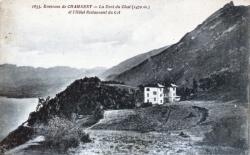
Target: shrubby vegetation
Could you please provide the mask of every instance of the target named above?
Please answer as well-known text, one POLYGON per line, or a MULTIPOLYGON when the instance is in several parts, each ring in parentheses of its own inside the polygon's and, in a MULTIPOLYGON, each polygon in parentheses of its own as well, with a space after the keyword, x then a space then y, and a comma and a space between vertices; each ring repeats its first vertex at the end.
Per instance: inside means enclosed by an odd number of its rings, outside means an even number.
POLYGON ((61 151, 66 151, 68 148, 73 147, 77 147, 80 143, 81 142, 89 142, 91 141, 88 134, 85 133, 83 128, 78 125, 72 121, 65 119, 57 117, 53 117, 53 118, 49 120, 47 125, 46 126, 42 125, 38 126, 35 127, 36 130, 35 130, 38 135, 42 135, 45 137, 45 141, 42 143, 43 147, 54 149, 61 151))
POLYGON ((217 93, 220 92, 229 92, 227 96, 226 94, 224 97, 226 99, 238 99, 244 101, 246 101, 247 93, 247 88, 246 88, 248 84, 247 75, 242 75, 242 73, 238 72, 222 71, 224 72, 215 73, 205 78, 199 79, 199 87, 200 91, 210 92, 214 92, 215 94, 212 95, 217 96, 216 94, 224 95, 222 94, 224 93, 217 93))
POLYGON ((140 107, 144 108, 149 107, 153 106, 152 105, 152 103, 150 102, 144 102, 146 103, 142 103, 140 107))
MULTIPOLYGON (((190 80, 188 85, 179 85, 179 87, 177 87, 177 95, 181 96, 181 100, 188 100, 193 99, 199 97, 202 95, 207 97, 204 99, 210 99, 210 97, 217 98, 219 94, 221 96, 218 98, 222 98, 227 100, 234 99, 239 99, 245 101, 246 101, 247 94, 246 88, 248 84, 247 81, 247 75, 239 72, 231 72, 226 70, 226 71, 217 72, 213 73, 206 77, 200 78, 194 78, 190 80)), ((171 79, 165 79, 167 80, 163 81, 164 85, 168 85, 171 83, 176 83, 175 80, 171 79)))
POLYGON ((247 150, 248 146, 247 145, 247 121, 246 123, 247 118, 239 116, 235 117, 225 117, 219 120, 213 127, 211 131, 205 134, 204 142, 202 143, 213 145, 220 145, 229 146, 242 149, 247 150))

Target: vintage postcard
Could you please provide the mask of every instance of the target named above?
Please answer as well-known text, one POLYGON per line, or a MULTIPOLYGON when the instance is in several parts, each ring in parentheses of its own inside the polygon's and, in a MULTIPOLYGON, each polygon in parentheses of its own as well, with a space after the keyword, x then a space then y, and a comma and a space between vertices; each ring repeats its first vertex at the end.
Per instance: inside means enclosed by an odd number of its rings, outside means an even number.
POLYGON ((249 120, 250 26, 250 0, 95 0, 0 0, 0 154, 9 155, 246 155, 250 154, 249 149, 249 120))

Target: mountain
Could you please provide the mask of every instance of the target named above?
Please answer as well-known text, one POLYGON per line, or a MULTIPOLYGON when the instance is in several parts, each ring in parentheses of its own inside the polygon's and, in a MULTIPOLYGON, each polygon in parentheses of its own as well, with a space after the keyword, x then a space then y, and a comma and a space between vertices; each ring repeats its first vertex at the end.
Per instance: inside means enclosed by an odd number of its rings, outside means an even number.
POLYGON ((97 76, 101 74, 104 70, 104 68, 83 69, 79 69, 68 67, 61 66, 49 68, 36 68, 28 66, 18 66, 10 64, 2 64, 0 67, 0 96, 17 97, 34 97, 41 96, 52 95, 64 88, 70 83, 76 79, 81 78, 85 76, 97 76))
POLYGON ((151 51, 137 55, 122 62, 115 66, 111 68, 106 70, 101 76, 107 80, 111 79, 117 75, 118 75, 125 71, 130 69, 144 61, 150 58, 150 57, 160 53, 161 52, 168 48, 170 46, 166 46, 158 49, 155 49, 151 51))
POLYGON ((157 54, 148 58, 139 64, 113 77, 112 80, 120 81, 130 85, 138 85, 155 82, 164 82, 169 81, 174 82, 184 87, 192 87, 193 82, 197 80, 200 89, 204 90, 219 89, 236 93, 235 95, 240 95, 247 96, 244 93, 247 88, 249 68, 249 48, 250 42, 249 38, 250 12, 250 6, 234 6, 233 2, 230 2, 207 18, 203 23, 199 25, 192 31, 186 34, 180 41, 157 54))

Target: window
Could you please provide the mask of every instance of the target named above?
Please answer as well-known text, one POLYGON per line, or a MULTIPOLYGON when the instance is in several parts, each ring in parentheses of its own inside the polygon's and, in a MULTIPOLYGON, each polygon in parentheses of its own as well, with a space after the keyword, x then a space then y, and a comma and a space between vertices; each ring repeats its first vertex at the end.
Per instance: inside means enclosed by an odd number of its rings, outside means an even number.
POLYGON ((146 91, 150 91, 150 88, 146 88, 146 91))
POLYGON ((153 91, 153 95, 157 95, 157 92, 155 91, 153 91))
POLYGON ((149 97, 149 93, 147 93, 147 97, 149 97))
POLYGON ((147 101, 149 104, 149 99, 147 101))
POLYGON ((154 101, 156 101, 156 98, 154 98, 154 101))
POLYGON ((160 100, 160 103, 162 103, 162 100, 160 100))
POLYGON ((162 97, 162 94, 160 94, 160 97, 162 97))

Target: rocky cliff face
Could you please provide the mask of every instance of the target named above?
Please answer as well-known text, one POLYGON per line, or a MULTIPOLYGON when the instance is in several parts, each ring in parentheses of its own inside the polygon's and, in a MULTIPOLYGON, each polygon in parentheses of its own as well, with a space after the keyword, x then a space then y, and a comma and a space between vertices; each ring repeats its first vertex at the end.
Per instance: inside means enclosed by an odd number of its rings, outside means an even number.
POLYGON ((197 26, 194 30, 188 33, 177 43, 164 50, 163 52, 151 57, 134 67, 114 77, 113 80, 121 81, 131 85, 138 85, 147 83, 167 81, 171 81, 175 82, 179 85, 186 86, 192 85, 193 78, 201 83, 200 85, 208 85, 208 90, 212 84, 212 86, 218 88, 218 84, 221 88, 223 87, 227 90, 241 91, 246 89, 248 75, 249 55, 249 48, 250 44, 249 39, 250 13, 249 15, 250 6, 235 6, 232 2, 227 4, 209 17, 201 24, 197 26))

